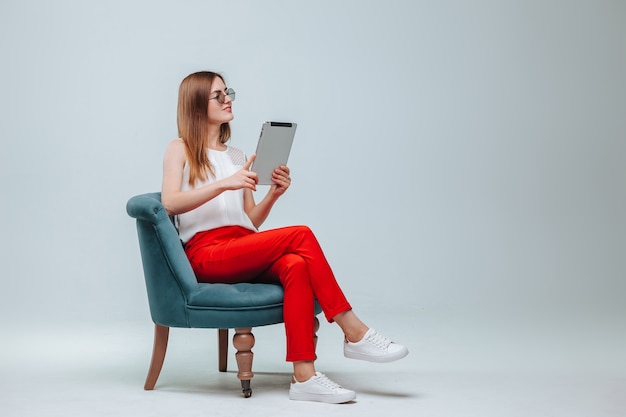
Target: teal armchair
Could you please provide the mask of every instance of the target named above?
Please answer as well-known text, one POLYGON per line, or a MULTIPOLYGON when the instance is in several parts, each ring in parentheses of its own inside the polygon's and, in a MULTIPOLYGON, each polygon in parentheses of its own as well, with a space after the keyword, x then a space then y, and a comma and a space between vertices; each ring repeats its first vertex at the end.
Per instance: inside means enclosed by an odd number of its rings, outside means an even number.
MULTIPOLYGON (((155 325, 153 353, 144 389, 152 390, 157 382, 165 357, 170 327, 187 328, 209 328, 218 329, 218 368, 221 373, 227 371, 228 343, 228 329, 235 329, 233 344, 237 350, 236 359, 244 397, 251 397, 250 381, 253 377, 252 368, 254 337, 251 331, 253 327, 283 323, 283 290, 280 285, 259 283, 218 284, 198 283, 179 239, 176 228, 160 201, 160 193, 147 193, 130 198, 126 207, 128 214, 135 219, 151 317, 155 325)), ((315 315, 322 311, 316 302, 315 315)), ((320 323, 315 316, 316 330, 320 323)))

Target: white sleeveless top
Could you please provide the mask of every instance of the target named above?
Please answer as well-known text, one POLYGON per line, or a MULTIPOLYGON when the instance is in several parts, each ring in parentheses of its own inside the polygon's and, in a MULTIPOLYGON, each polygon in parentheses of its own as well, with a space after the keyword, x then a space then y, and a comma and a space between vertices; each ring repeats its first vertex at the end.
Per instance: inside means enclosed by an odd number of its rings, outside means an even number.
MULTIPOLYGON (((195 209, 176 216, 176 224, 179 232, 179 236, 183 243, 187 243, 196 233, 225 226, 240 226, 257 232, 257 230, 245 212, 243 201, 244 189, 238 190, 229 190, 222 193, 195 209)), ((247 158, 241 150, 228 146, 226 151, 208 150, 209 159, 215 175, 208 174, 208 178, 205 182, 197 181, 194 187, 189 186, 189 165, 185 163, 183 179, 181 189, 183 191, 209 184, 232 175, 241 169, 245 163, 247 158)))

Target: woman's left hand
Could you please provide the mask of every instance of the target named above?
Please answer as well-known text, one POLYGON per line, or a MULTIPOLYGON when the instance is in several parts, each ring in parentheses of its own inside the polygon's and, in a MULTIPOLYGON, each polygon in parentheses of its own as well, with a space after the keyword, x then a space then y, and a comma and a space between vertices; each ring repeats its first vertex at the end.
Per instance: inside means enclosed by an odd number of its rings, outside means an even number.
POLYGON ((289 187, 291 183, 290 172, 289 168, 283 165, 275 169, 272 174, 272 178, 273 182, 264 198, 257 205, 254 201, 251 189, 246 189, 244 195, 244 204, 246 213, 256 228, 259 228, 264 222, 268 216, 274 204, 285 192, 289 187))
POLYGON ((274 170, 272 174, 272 179, 274 183, 270 188, 270 193, 276 197, 280 197, 289 187, 291 183, 290 173, 290 169, 286 166, 282 165, 274 170))

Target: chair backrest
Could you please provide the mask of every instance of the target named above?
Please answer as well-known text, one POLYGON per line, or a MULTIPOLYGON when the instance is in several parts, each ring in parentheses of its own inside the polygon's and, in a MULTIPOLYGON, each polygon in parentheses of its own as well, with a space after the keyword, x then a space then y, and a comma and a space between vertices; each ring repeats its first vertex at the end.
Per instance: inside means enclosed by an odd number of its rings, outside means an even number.
POLYGON ((154 322, 165 326, 176 327, 190 327, 186 308, 188 296, 198 289, 198 284, 194 273, 186 256, 177 232, 160 199, 160 193, 148 193, 132 197, 128 202, 126 208, 129 215, 136 219, 140 249, 151 315, 154 322))

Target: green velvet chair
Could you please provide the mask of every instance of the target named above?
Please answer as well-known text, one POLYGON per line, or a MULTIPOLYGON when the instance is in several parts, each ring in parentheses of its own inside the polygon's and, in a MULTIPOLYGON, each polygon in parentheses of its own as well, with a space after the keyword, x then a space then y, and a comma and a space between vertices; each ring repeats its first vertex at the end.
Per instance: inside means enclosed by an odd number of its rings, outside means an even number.
MULTIPOLYGON (((144 386, 145 390, 152 390, 157 382, 165 357, 170 327, 187 328, 209 328, 218 329, 218 368, 221 373, 227 371, 228 343, 228 329, 235 329, 233 343, 237 351, 238 378, 241 382, 244 397, 251 397, 250 381, 253 377, 252 368, 254 337, 251 331, 253 327, 283 323, 283 290, 280 285, 256 283, 218 284, 198 283, 179 239, 176 228, 161 203, 159 193, 147 193, 130 198, 126 207, 128 215, 135 218, 151 316, 155 326, 153 351, 149 370, 144 386)), ((318 303, 311 313, 317 329, 320 323, 315 315, 321 312, 318 303)))

